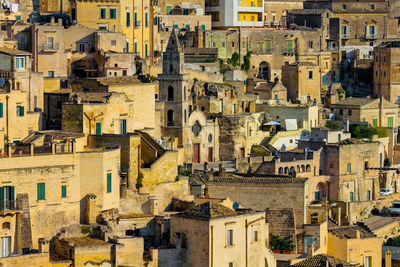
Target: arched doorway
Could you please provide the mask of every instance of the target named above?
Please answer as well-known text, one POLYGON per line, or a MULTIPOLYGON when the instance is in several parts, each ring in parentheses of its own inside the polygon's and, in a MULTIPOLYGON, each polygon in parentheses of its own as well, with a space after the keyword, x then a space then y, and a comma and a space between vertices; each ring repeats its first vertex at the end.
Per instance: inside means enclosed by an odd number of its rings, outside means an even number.
POLYGON ((328 194, 327 189, 327 185, 325 183, 321 182, 317 184, 315 194, 315 200, 317 200, 321 201, 323 197, 323 196, 327 196, 328 194))
POLYGON ((271 72, 270 69, 270 65, 266 62, 264 61, 260 63, 259 67, 258 78, 260 78, 269 81, 270 79, 271 72))

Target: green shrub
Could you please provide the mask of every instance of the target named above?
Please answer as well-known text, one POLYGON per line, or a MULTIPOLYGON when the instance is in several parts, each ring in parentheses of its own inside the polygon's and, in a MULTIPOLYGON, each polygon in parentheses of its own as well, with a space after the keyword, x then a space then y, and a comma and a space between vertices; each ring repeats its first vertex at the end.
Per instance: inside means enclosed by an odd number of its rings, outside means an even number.
POLYGON ((382 128, 378 127, 380 128, 375 128, 377 129, 377 133, 379 138, 388 137, 387 129, 386 128, 382 128))
POLYGON ((91 234, 92 232, 92 227, 88 225, 83 225, 81 229, 81 233, 86 234, 91 234))
POLYGON ((291 237, 289 236, 282 238, 281 237, 270 234, 270 245, 272 249, 281 250, 286 250, 293 251, 295 248, 295 246, 291 237))
POLYGON ((358 125, 360 126, 351 127, 351 131, 352 137, 359 139, 362 139, 367 138, 372 141, 372 137, 377 134, 377 129, 375 128, 370 127, 366 125, 358 125))
POLYGON ((329 120, 327 121, 325 126, 330 129, 337 130, 341 129, 341 127, 339 123, 334 121, 329 120))

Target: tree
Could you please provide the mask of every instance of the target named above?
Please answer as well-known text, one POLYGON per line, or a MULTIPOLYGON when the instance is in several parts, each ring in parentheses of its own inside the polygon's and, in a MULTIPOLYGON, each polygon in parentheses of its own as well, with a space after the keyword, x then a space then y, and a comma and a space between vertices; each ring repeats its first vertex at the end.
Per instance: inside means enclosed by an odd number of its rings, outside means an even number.
POLYGON ((362 139, 367 138, 371 140, 372 140, 372 137, 377 134, 377 129, 364 125, 358 125, 360 126, 353 127, 351 130, 351 132, 352 136, 358 139, 362 139))
POLYGON ((250 51, 244 56, 243 60, 244 58, 244 62, 241 66, 241 69, 247 71, 250 69, 250 61, 251 53, 250 51))
POLYGON ((238 66, 240 57, 238 53, 236 52, 235 52, 231 55, 233 56, 229 59, 227 61, 228 64, 233 66, 234 67, 238 66))

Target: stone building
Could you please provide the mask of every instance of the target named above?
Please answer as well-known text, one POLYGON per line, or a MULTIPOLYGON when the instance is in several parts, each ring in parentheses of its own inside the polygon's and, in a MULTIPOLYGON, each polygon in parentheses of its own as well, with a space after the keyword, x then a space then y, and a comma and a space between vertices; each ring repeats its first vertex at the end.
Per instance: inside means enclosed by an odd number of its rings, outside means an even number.
POLYGON ((119 154, 119 149, 112 149, 105 151, 89 151, 78 153, 73 148, 68 152, 64 153, 59 151, 55 144, 49 146, 33 147, 35 146, 10 147, 9 151, 12 156, 0 158, 2 178, 1 196, 2 210, 6 211, 10 210, 12 214, 20 214, 20 227, 16 231, 21 231, 21 240, 17 240, 16 252, 20 253, 22 249, 38 249, 38 239, 50 240, 62 227, 69 225, 73 222, 90 223, 95 223, 100 211, 119 207, 119 173, 120 169, 119 154))
POLYGON ((198 163, 210 160, 216 161, 219 160, 219 150, 217 146, 219 135, 217 120, 207 118, 202 110, 195 110, 192 94, 192 87, 194 81, 190 81, 184 65, 184 56, 181 44, 174 30, 172 31, 166 51, 163 55, 163 73, 158 75, 159 85, 159 108, 161 132, 163 137, 173 137, 178 139, 178 147, 184 147, 184 161, 198 163))
POLYGON ((41 129, 41 113, 43 106, 43 79, 41 74, 32 71, 30 64, 31 54, 23 51, 6 48, 0 48, 0 77, 2 80, 2 84, 0 92, 0 149, 3 154, 5 143, 21 140, 27 136, 30 131, 36 131, 41 129))
MULTIPOLYGON (((299 244, 300 240, 297 235, 302 235, 303 231, 303 226, 306 222, 306 211, 308 188, 308 178, 292 178, 287 176, 281 175, 249 174, 231 173, 226 173, 221 167, 219 173, 214 173, 210 172, 203 175, 206 186, 205 191, 206 196, 214 198, 229 197, 233 202, 237 202, 241 207, 247 208, 251 207, 256 210, 263 210, 270 209, 268 220, 271 229, 275 229, 273 233, 282 237, 291 236, 293 241, 299 244), (285 214, 287 220, 278 220, 285 214), (292 231, 283 231, 290 229, 292 231)), ((303 247, 299 245, 297 250, 302 251, 303 247)))
MULTIPOLYGON (((276 261, 271 250, 267 246, 269 238, 269 232, 268 225, 265 221, 265 213, 248 210, 234 210, 217 203, 211 202, 207 202, 193 207, 171 216, 170 227, 170 241, 175 247, 177 251, 181 251, 179 258, 174 260, 181 260, 181 263, 173 266, 206 266, 211 264, 217 266, 240 266, 244 265, 255 266, 276 266, 276 261)), ((162 262, 160 258, 160 266, 172 266, 168 261, 162 262)), ((160 257, 163 250, 160 250, 159 258, 160 257)))
POLYGON ((374 48, 373 73, 373 94, 379 97, 382 96, 391 102, 399 105, 400 95, 398 84, 400 80, 399 69, 397 68, 398 64, 398 60, 400 51, 400 42, 388 42, 374 48))
POLYGON ((298 9, 303 9, 303 4, 304 0, 264 0, 264 9, 265 25, 276 27, 278 26, 285 27, 290 25, 287 22, 287 14, 289 10, 298 9))
POLYGON ((381 127, 396 128, 398 125, 398 106, 390 102, 383 97, 379 98, 355 98, 351 97, 343 100, 335 104, 332 104, 331 107, 335 113, 335 119, 343 121, 344 119, 348 119, 351 122, 366 122, 370 125, 374 127, 381 127))
POLYGON ((288 91, 288 99, 296 103, 308 103, 308 104, 321 102, 321 75, 320 77, 321 70, 319 66, 311 63, 301 62, 297 62, 297 63, 286 65, 282 67, 282 84, 287 87, 288 91))
POLYGON ((91 2, 78 0, 71 2, 70 14, 72 21, 93 29, 104 30, 121 33, 126 36, 125 48, 124 52, 133 52, 140 57, 145 59, 153 56, 153 42, 152 38, 153 34, 153 11, 149 0, 133 2, 125 0, 117 3, 111 2, 91 2))
POLYGON ((236 158, 242 158, 250 155, 253 145, 258 145, 268 136, 268 132, 261 131, 261 126, 264 118, 262 113, 244 113, 240 114, 224 115, 219 118, 219 123, 220 133, 219 137, 220 159, 226 161, 233 160, 236 158))

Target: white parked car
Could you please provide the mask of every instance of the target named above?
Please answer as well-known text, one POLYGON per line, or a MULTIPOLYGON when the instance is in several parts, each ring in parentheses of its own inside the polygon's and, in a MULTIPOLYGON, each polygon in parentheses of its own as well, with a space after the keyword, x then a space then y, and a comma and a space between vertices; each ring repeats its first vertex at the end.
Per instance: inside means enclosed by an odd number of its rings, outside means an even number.
POLYGON ((387 196, 392 194, 392 193, 391 189, 386 188, 382 188, 380 191, 380 195, 383 196, 387 196))
POLYGON ((400 215, 400 201, 394 201, 392 207, 391 206, 390 211, 391 215, 400 215))

